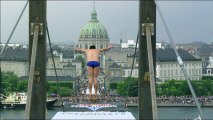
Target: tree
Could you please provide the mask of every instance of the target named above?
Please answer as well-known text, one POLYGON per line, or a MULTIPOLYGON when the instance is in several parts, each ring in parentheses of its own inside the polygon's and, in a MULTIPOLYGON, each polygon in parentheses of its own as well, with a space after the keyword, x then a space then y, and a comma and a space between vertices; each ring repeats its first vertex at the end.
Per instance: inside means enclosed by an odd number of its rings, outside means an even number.
POLYGON ((126 96, 126 95, 131 96, 138 96, 138 80, 136 78, 128 77, 124 80, 124 82, 118 84, 118 94, 126 96))
POLYGON ((2 87, 3 93, 4 94, 12 92, 16 92, 17 90, 17 86, 19 79, 17 75, 16 75, 12 72, 3 72, 2 75, 2 80, 3 78, 2 85, 3 83, 2 87))
POLYGON ((202 80, 213 80, 213 76, 202 76, 202 80))
POLYGON ((110 83, 110 89, 117 89, 118 85, 118 83, 110 83))
POLYGON ((72 90, 66 87, 60 87, 59 94, 61 96, 70 96, 72 92, 72 90))
POLYGON ((27 80, 23 80, 19 82, 18 81, 17 87, 17 91, 22 92, 27 92, 28 82, 27 80))
POLYGON ((118 94, 123 96, 127 95, 127 87, 128 87, 124 82, 120 82, 117 87, 118 91, 118 94))
POLYGON ((202 88, 204 88, 206 92, 206 95, 213 95, 213 86, 212 88, 213 84, 212 85, 211 80, 207 79, 209 80, 205 80, 203 83, 202 88))
MULTIPOLYGON (((160 95, 172 96, 170 95, 175 96, 183 96, 187 95, 190 96, 192 95, 186 80, 182 81, 178 80, 174 81, 170 80, 172 81, 167 81, 163 83, 158 84, 156 90, 157 88, 157 93, 158 97, 160 95)), ((213 84, 211 80, 207 79, 209 80, 200 80, 202 81, 192 80, 190 81, 195 92, 197 96, 204 96, 213 95, 213 87, 212 89, 213 84)))

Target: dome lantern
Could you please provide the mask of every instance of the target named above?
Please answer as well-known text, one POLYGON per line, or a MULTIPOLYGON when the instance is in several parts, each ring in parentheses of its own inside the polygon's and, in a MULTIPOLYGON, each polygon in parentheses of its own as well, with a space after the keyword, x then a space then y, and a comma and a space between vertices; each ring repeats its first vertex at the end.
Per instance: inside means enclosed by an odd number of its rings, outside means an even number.
POLYGON ((91 21, 97 21, 97 13, 95 9, 95 8, 94 6, 93 12, 91 14, 91 21))

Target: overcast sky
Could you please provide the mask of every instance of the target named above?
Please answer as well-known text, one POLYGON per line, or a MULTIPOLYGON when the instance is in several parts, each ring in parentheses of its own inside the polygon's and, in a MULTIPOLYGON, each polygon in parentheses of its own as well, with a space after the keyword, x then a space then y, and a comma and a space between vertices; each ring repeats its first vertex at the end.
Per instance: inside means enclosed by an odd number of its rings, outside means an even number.
MULTIPOLYGON (((171 33, 174 39, 175 43, 187 43, 195 41, 202 41, 208 43, 213 42, 213 1, 169 1, 159 1, 158 3, 161 10, 169 27, 171 33)), ((47 18, 51 40, 54 43, 61 43, 70 44, 78 42, 79 34, 82 27, 88 23, 91 18, 91 13, 93 9, 93 1, 47 1, 47 18)), ((97 12, 97 17, 100 22, 106 27, 111 43, 118 43, 121 37, 121 32, 123 40, 124 41, 131 39, 135 40, 137 35, 138 25, 138 18, 139 8, 138 1, 95 1, 95 8, 97 12)), ((9 36, 17 20, 26 1, 1 1, 1 39, 2 43, 5 43, 9 36)), ((28 44, 28 7, 27 7, 10 42, 11 43, 19 43, 28 44)), ((169 42, 168 38, 161 20, 157 11, 157 41, 162 41, 169 42)))

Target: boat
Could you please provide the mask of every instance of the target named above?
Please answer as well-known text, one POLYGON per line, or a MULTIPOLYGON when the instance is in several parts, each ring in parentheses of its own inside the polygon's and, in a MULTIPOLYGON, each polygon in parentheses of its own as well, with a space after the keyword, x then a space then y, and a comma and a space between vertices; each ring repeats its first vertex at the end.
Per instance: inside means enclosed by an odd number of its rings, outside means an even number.
MULTIPOLYGON (((0 94, 0 108, 25 108, 27 101, 27 96, 25 92, 13 92, 15 93, 11 93, 7 96, 6 96, 2 94, 0 94)), ((47 98, 47 107, 50 107, 54 105, 57 100, 58 99, 53 99, 47 98)))

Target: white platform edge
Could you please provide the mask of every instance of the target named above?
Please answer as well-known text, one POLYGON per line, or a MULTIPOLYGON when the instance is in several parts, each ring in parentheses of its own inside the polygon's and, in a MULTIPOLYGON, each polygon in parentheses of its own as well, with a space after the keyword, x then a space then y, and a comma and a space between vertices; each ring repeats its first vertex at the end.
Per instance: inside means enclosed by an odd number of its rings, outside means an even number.
POLYGON ((53 120, 136 120, 132 114, 131 112, 57 112, 52 119, 53 120))

